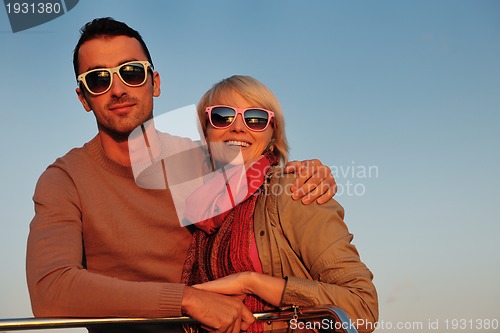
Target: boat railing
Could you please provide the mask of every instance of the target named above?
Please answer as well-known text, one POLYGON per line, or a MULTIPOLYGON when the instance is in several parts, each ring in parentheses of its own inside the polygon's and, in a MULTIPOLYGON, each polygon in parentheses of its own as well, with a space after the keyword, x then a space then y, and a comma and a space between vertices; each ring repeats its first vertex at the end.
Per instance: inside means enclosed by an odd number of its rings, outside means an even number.
MULTIPOLYGON (((22 318, 0 319, 0 332, 5 331, 40 330, 49 329, 72 328, 86 328, 107 326, 140 325, 161 325, 167 327, 179 327, 184 324, 196 323, 196 321, 189 317, 170 317, 166 318, 22 318)), ((314 328, 320 331, 327 332, 336 332, 357 333, 348 316, 342 309, 329 305, 317 305, 319 306, 289 308, 288 310, 259 313, 254 314, 256 321, 262 321, 270 324, 274 322, 288 322, 289 328, 314 328)))

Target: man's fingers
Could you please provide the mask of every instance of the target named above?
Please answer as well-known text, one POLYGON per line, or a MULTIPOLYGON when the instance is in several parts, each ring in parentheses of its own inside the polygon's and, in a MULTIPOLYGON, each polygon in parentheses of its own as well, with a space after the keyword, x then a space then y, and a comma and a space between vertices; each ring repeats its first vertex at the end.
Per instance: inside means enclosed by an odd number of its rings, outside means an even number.
MULTIPOLYGON (((238 333, 247 331, 249 327, 255 320, 255 318, 252 313, 247 307, 242 304, 241 305, 241 311, 238 315, 232 322, 230 326, 223 332, 226 333, 238 333)), ((221 330, 217 330, 221 332, 223 331, 221 330)))
POLYGON ((292 197, 295 200, 301 199, 304 204, 308 204, 316 200, 318 204, 322 204, 330 200, 337 193, 337 186, 331 170, 330 168, 324 165, 316 159, 300 162, 296 161, 292 161, 287 164, 285 168, 285 172, 294 172, 297 178, 291 187, 292 197))
POLYGON ((315 188, 319 182, 317 183, 312 182, 308 182, 311 178, 313 174, 310 168, 302 167, 295 171, 296 179, 291 189, 293 194, 293 199, 298 199, 302 198, 305 194, 309 192, 315 188))
POLYGON ((241 317, 239 313, 235 313, 235 315, 233 318, 223 321, 221 326, 217 329, 211 332, 224 333, 239 333, 241 324, 241 317))
POLYGON ((241 317, 238 316, 235 320, 233 320, 224 332, 221 333, 239 333, 240 331, 241 321, 241 317))
POLYGON ((250 310, 244 306, 242 311, 241 318, 241 324, 240 329, 241 331, 245 331, 248 330, 249 326, 255 321, 255 318, 250 310))
POLYGON ((299 187, 293 192, 292 197, 295 201, 302 198, 302 200, 305 204, 304 199, 305 199, 310 196, 313 192, 317 190, 317 185, 315 184, 305 183, 307 184, 304 184, 299 187))
POLYGON ((240 315, 234 324, 233 329, 233 333, 239 333, 241 330, 242 319, 240 315))
POLYGON ((298 187, 302 186, 306 180, 315 174, 322 175, 324 176, 329 173, 329 169, 322 164, 319 160, 309 160, 301 162, 289 162, 293 165, 291 168, 296 175, 301 179, 301 183, 298 184, 298 187))
POLYGON ((302 163, 298 161, 290 161, 286 164, 285 168, 285 172, 288 173, 298 173, 298 172, 302 166, 302 163))
POLYGON ((322 174, 317 172, 313 174, 308 168, 299 174, 292 188, 292 197, 296 200, 302 198, 307 195, 309 196, 314 193, 318 193, 313 198, 317 198, 318 194, 322 194, 327 191, 329 186, 331 186, 331 182, 324 183, 326 179, 322 174))
POLYGON ((310 202, 316 200, 318 204, 322 204, 327 202, 336 194, 337 190, 338 187, 333 178, 324 178, 321 184, 311 193, 310 194, 309 198, 310 202))
POLYGON ((302 203, 309 203, 318 199, 319 204, 325 203, 335 195, 337 188, 335 181, 331 174, 331 170, 327 167, 322 165, 318 167, 306 168, 301 172, 296 180, 295 185, 297 188, 293 195, 293 199, 298 199, 302 198, 302 203))
POLYGON ((333 181, 333 185, 330 186, 327 191, 317 198, 317 203, 321 205, 329 201, 337 192, 338 187, 336 183, 334 182, 333 181))
POLYGON ((318 204, 323 204, 329 201, 335 194, 337 190, 337 186, 335 182, 330 182, 325 179, 320 185, 312 190, 306 195, 302 197, 301 202, 305 204, 308 204, 316 200, 318 204))
MULTIPOLYGON (((315 187, 309 186, 306 188, 310 188, 310 191, 302 197, 301 202, 305 204, 308 204, 314 201, 315 200, 322 194, 321 189, 320 187, 315 187)), ((303 186, 303 187, 308 185, 307 184, 303 186)))

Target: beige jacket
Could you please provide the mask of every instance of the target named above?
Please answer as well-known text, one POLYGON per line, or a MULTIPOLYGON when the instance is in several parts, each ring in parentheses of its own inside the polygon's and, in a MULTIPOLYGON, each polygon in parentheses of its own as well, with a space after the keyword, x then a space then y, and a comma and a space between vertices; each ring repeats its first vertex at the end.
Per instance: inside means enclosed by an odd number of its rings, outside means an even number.
POLYGON ((254 216, 254 230, 259 255, 264 273, 272 276, 288 278, 282 299, 282 305, 292 305, 303 306, 319 304, 331 304, 344 310, 356 325, 359 331, 372 331, 371 327, 378 319, 378 303, 376 289, 372 282, 373 275, 361 261, 355 246, 350 243, 353 238, 343 220, 344 210, 334 199, 322 205, 314 203, 306 206, 299 201, 294 201, 290 195, 290 187, 295 180, 294 175, 283 174, 280 168, 273 168, 268 174, 263 193, 261 193, 257 201, 254 216))

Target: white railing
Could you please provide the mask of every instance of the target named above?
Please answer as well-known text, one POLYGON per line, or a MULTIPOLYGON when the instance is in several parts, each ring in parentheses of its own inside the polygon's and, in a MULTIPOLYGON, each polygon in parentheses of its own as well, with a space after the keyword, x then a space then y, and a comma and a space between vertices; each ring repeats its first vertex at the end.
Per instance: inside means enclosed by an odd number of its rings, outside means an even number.
MULTIPOLYGON (((177 326, 188 323, 193 323, 197 322, 188 317, 171 317, 167 318, 24 318, 0 319, 0 331, 42 330, 47 329, 89 327, 97 326, 101 327, 105 325, 125 325, 129 324, 138 325, 159 324, 168 327, 177 326)), ((295 308, 283 311, 260 313, 253 314, 257 321, 273 322, 304 323, 303 326, 312 325, 312 321, 320 321, 318 325, 324 324, 320 327, 323 331, 336 332, 357 333, 356 329, 350 324, 350 320, 344 311, 339 308, 328 305, 320 305, 311 307, 295 308)))

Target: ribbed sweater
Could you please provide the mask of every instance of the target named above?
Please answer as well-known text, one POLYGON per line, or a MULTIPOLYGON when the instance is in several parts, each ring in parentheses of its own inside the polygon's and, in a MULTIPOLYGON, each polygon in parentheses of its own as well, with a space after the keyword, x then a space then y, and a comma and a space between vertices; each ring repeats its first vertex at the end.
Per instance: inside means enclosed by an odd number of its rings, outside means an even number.
MULTIPOLYGON (((40 317, 161 317, 182 315, 180 308, 184 285, 179 283, 182 268, 190 242, 191 236, 188 230, 180 226, 169 190, 143 189, 136 185, 131 168, 118 164, 106 156, 97 136, 80 148, 75 148, 49 166, 40 177, 34 193, 35 215, 30 225, 27 250, 27 278, 34 315, 40 317)), ((188 139, 179 139, 179 146, 193 144, 188 139)))

